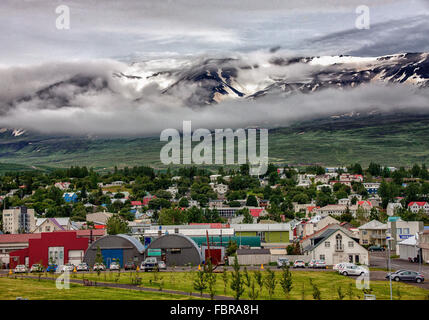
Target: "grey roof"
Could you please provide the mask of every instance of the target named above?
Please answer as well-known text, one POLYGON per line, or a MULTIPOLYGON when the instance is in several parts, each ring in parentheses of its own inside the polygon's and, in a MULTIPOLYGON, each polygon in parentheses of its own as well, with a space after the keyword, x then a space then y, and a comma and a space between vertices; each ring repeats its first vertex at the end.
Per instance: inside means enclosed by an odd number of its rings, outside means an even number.
POLYGON ((141 254, 142 253, 145 251, 145 247, 144 246, 140 241, 133 237, 125 234, 117 234, 116 236, 122 237, 123 238, 131 242, 141 254))
POLYGON ((257 255, 266 254, 271 254, 270 251, 270 249, 238 249, 237 251, 237 255, 254 255, 259 254, 257 255))
POLYGON ((388 228, 387 225, 382 223, 377 220, 373 220, 363 225, 358 228, 360 230, 364 229, 371 230, 383 230, 388 228))

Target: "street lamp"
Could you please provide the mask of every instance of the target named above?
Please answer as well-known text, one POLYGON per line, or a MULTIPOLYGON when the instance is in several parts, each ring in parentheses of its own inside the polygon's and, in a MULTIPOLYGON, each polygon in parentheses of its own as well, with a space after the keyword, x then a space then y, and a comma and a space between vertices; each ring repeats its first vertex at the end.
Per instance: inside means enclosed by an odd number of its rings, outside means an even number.
POLYGON ((390 255, 391 257, 390 250, 390 241, 393 239, 389 236, 386 237, 386 238, 388 246, 388 271, 389 277, 390 295, 390 300, 393 300, 392 289, 392 283, 391 270, 391 266, 390 255))

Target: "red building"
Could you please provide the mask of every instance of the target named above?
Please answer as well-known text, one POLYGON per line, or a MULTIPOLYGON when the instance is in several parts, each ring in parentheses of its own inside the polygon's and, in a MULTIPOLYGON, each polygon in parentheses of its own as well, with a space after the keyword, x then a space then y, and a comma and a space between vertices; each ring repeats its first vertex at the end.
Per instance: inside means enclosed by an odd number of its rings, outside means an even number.
POLYGON ((83 261, 84 254, 89 245, 89 239, 86 237, 79 237, 75 231, 73 232, 68 231, 66 232, 55 232, 41 233, 41 238, 30 238, 28 248, 9 252, 10 262, 10 267, 13 268, 19 264, 25 264, 29 266, 40 263, 47 267, 50 262, 53 262, 59 265, 70 263, 76 265, 83 261))

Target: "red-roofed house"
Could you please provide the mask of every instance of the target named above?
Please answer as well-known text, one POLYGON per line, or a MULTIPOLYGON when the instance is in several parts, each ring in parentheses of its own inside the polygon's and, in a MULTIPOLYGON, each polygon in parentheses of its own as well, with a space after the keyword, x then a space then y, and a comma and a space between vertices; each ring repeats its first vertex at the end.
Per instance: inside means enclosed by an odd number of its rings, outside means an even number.
POLYGON ((416 213, 422 210, 426 213, 429 213, 429 206, 428 202, 411 202, 408 204, 408 208, 411 212, 416 213))
POLYGON ((131 201, 131 206, 136 207, 142 207, 143 205, 144 204, 140 201, 131 201))
POLYGON ((151 200, 156 198, 156 196, 147 196, 143 198, 143 205, 146 205, 144 206, 148 205, 148 204, 151 200))

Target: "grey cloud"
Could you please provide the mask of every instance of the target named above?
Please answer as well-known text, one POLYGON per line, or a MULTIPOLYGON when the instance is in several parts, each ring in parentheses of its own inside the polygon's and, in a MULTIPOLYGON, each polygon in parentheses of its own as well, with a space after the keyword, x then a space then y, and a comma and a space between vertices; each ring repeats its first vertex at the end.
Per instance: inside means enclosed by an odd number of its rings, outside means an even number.
MULTIPOLYGON (((0 119, 1 126, 29 129, 44 133, 91 134, 111 136, 137 135, 141 136, 158 135, 165 128, 181 128, 183 120, 191 120, 194 128, 199 127, 213 129, 217 128, 258 126, 267 127, 287 126, 296 121, 352 112, 364 112, 374 110, 385 112, 405 109, 410 112, 421 111, 428 112, 429 91, 406 85, 366 85, 350 90, 329 89, 309 94, 298 94, 287 96, 280 94, 273 94, 254 100, 241 99, 237 100, 226 100, 221 103, 200 108, 192 108, 183 103, 194 88, 187 86, 177 89, 182 96, 161 94, 158 86, 153 83, 138 90, 128 83, 115 81, 111 74, 124 68, 124 64, 111 61, 93 62, 69 63, 14 69, 0 70, 0 78, 6 73, 9 79, 16 77, 11 94, 7 88, 0 89, 0 97, 5 101, 27 92, 33 92, 31 99, 17 102, 10 108, 5 110, 1 105, 4 112, 0 119), (52 84, 52 76, 64 80, 63 75, 71 77, 84 74, 92 79, 100 79, 107 82, 107 87, 100 90, 96 87, 81 91, 73 89, 65 92, 54 92, 58 94, 64 94, 68 100, 66 106, 57 105, 55 100, 41 98, 33 93, 45 86, 41 84, 52 84)), ((262 60, 259 54, 254 54, 253 61, 262 60)), ((292 75, 302 73, 298 65, 292 75)))

